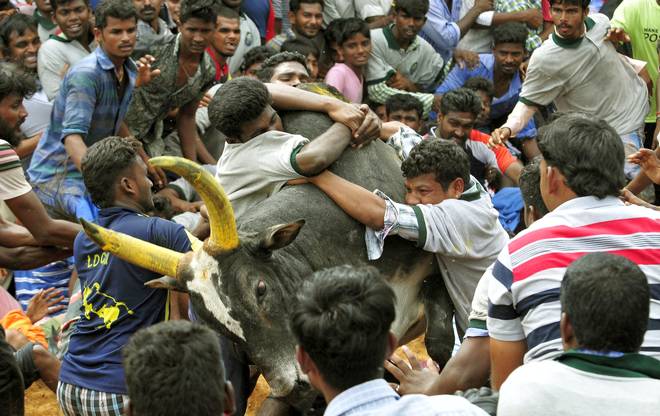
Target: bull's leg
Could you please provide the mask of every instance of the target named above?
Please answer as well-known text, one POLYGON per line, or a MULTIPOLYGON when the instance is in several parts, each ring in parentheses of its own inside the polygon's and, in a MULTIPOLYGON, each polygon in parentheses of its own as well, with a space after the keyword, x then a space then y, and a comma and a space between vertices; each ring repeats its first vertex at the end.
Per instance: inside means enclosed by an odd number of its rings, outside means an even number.
POLYGON ((439 364, 442 369, 451 356, 454 343, 454 337, 452 321, 454 308, 452 304, 442 278, 440 275, 432 275, 425 280, 423 290, 425 314, 427 325, 425 339, 425 343, 427 351, 430 357, 439 364))

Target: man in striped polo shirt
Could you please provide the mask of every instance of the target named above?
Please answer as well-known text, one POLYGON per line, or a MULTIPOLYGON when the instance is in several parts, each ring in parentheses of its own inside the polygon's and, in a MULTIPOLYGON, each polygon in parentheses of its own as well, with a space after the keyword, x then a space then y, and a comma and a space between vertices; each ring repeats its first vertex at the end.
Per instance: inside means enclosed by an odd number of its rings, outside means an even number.
POLYGON ((514 369, 525 362, 555 358, 561 353, 559 289, 566 267, 576 259, 593 252, 605 252, 623 256, 639 265, 646 275, 651 288, 650 318, 641 353, 660 357, 660 212, 637 206, 627 206, 618 198, 619 190, 625 185, 623 144, 615 130, 602 120, 578 114, 568 114, 540 130, 539 145, 543 158, 540 164, 540 186, 543 200, 551 212, 509 242, 497 258, 491 273, 487 272, 489 305, 488 316, 488 328, 491 338, 491 361, 492 383, 497 390, 514 369))

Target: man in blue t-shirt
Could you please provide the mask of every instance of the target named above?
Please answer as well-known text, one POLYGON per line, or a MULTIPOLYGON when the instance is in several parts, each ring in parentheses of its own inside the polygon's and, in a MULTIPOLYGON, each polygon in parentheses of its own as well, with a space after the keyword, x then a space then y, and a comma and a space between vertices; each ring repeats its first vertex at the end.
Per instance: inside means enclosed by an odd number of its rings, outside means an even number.
MULTIPOLYGON (((74 244, 74 256, 83 295, 83 306, 77 326, 71 337, 69 348, 63 359, 57 392, 58 400, 65 415, 92 414, 121 415, 126 407, 127 397, 121 351, 133 333, 139 329, 168 319, 168 291, 146 287, 144 282, 159 278, 158 274, 126 262, 102 250, 84 233, 79 233, 74 244)), ((154 209, 151 190, 152 184, 148 178, 146 166, 138 154, 139 143, 128 138, 108 137, 91 146, 82 161, 82 174, 85 185, 94 203, 100 208, 98 222, 103 227, 180 252, 188 252, 191 248, 190 242, 182 226, 159 218, 149 217, 143 214, 154 209)))

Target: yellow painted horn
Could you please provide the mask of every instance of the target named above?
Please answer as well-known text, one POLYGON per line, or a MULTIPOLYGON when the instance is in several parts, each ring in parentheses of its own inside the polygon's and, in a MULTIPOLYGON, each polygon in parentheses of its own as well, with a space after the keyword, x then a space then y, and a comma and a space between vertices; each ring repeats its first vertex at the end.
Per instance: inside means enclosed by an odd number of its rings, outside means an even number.
POLYGON ((119 232, 112 231, 82 219, 79 220, 86 234, 104 251, 109 252, 123 260, 157 273, 169 276, 176 277, 181 260, 185 254, 156 245, 119 232))
POLYGON ((162 156, 150 159, 150 164, 173 172, 183 177, 195 188, 207 207, 211 231, 209 239, 205 243, 205 250, 212 255, 220 251, 230 250, 240 245, 232 206, 223 189, 212 175, 199 165, 187 159, 179 157, 162 156))

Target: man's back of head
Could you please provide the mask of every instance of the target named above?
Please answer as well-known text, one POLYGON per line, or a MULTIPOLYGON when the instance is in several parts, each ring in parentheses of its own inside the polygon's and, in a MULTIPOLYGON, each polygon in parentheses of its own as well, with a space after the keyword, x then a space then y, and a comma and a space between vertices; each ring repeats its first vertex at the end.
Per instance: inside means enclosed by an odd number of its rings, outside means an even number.
POLYGON ((225 383, 218 337, 209 328, 186 321, 167 321, 138 331, 124 349, 124 362, 127 386, 130 399, 130 415, 135 416, 156 415, 160 416, 189 415, 218 415, 233 413, 233 391, 229 382, 225 383))

